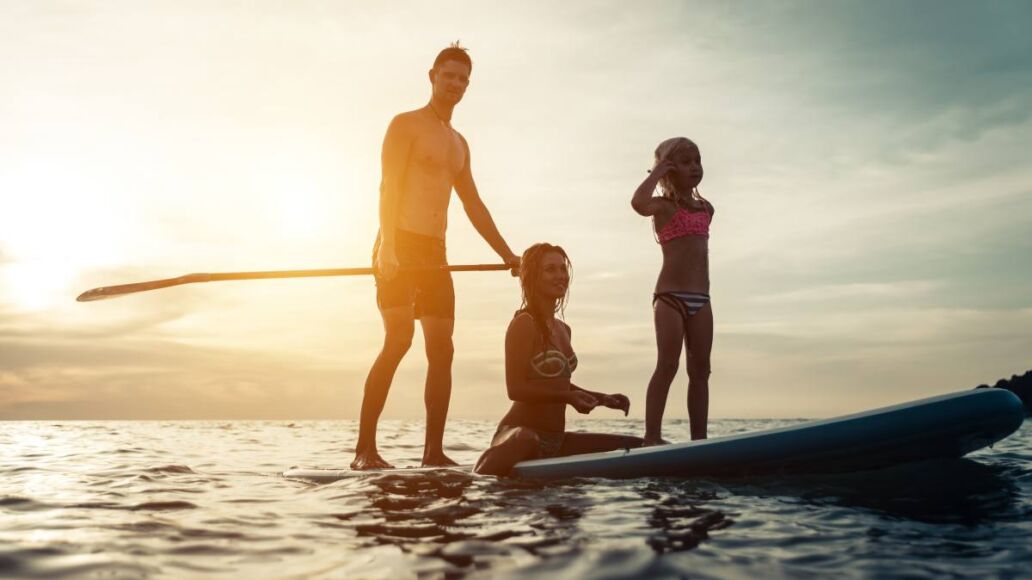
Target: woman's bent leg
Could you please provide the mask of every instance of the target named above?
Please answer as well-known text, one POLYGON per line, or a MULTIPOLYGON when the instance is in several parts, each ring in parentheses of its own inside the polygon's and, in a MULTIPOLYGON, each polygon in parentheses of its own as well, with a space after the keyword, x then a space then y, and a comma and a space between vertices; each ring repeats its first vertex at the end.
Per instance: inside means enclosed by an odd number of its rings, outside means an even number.
POLYGON ((473 471, 479 474, 501 476, 508 475, 514 465, 521 461, 534 458, 538 455, 538 437, 532 430, 522 427, 514 427, 496 436, 492 442, 492 446, 482 454, 476 463, 473 471))
POLYGON ((644 443, 643 439, 639 437, 611 434, 567 432, 558 456, 563 456, 641 447, 644 443))
POLYGON ((670 386, 677 373, 685 329, 680 312, 670 305, 658 300, 654 307, 654 315, 657 349, 657 360, 656 367, 648 386, 646 397, 645 441, 647 445, 662 444, 661 432, 662 422, 670 386))
POLYGON ((689 381, 687 402, 691 436, 692 440, 706 439, 708 430, 709 379, 711 368, 710 362, 713 339, 713 316, 711 304, 707 304, 689 319, 685 335, 689 381))

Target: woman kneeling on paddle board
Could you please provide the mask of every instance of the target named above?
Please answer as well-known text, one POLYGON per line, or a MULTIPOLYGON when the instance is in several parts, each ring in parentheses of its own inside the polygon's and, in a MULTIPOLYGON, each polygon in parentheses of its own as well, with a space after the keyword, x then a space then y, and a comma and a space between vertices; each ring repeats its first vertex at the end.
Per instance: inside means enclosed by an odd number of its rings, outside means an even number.
POLYGON ((583 389, 571 383, 571 376, 578 363, 571 345, 571 328, 555 316, 561 314, 567 300, 570 277, 570 262, 562 247, 541 243, 530 247, 523 254, 520 273, 522 304, 508 327, 505 344, 506 387, 513 404, 498 426, 489 449, 479 458, 474 469, 478 474, 507 475, 515 464, 523 460, 599 452, 641 446, 642 438, 630 436, 565 431, 565 408, 569 404, 582 414, 589 414, 597 405, 629 412, 629 399, 621 394, 608 395, 583 389))

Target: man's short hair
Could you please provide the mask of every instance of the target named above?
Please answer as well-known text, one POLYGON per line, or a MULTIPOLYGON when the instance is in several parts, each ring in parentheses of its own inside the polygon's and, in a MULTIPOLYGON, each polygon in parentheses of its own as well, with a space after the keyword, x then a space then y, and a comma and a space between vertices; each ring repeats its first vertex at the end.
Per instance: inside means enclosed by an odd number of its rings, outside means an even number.
POLYGON ((441 51, 437 56, 433 65, 434 70, 447 61, 456 61, 465 64, 472 72, 472 63, 466 48, 460 46, 459 42, 457 41, 441 51))

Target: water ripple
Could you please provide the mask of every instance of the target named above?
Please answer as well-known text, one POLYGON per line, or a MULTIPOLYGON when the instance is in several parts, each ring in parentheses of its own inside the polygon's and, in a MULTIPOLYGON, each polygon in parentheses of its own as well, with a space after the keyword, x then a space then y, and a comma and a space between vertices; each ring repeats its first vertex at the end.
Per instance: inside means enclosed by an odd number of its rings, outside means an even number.
MULTIPOLYGON (((562 578, 894 577, 931 578, 957 575, 1019 577, 1032 559, 1032 428, 1026 425, 1019 433, 970 459, 919 464, 865 473, 738 479, 575 479, 559 482, 500 480, 449 470, 360 474, 324 486, 280 478, 277 473, 290 465, 343 467, 350 458, 356 426, 351 422, 198 422, 8 423, 0 429, 0 444, 13 451, 0 459, 0 577, 27 578, 65 576, 128 578, 155 576, 295 577, 562 578)), ((423 433, 421 423, 383 422, 381 452, 402 464, 419 462, 423 433)), ((494 425, 486 422, 457 421, 449 429, 449 453, 460 462, 472 462, 494 425)), ((785 425, 793 421, 734 421, 714 421, 714 435, 785 425)), ((593 429, 637 433, 642 425, 627 421, 590 422, 593 429)), ((671 437, 687 439, 687 424, 672 422, 671 437)))

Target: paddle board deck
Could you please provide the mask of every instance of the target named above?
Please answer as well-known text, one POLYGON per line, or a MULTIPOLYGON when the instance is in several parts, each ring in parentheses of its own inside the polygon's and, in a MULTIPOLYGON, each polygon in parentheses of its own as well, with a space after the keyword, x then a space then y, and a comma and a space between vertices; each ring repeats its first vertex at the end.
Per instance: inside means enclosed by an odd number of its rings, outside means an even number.
MULTIPOLYGON (((807 422, 787 427, 684 443, 526 461, 515 465, 513 475, 524 478, 555 479, 578 477, 629 478, 658 476, 742 476, 775 473, 815 473, 865 470, 921 460, 959 457, 997 442, 1020 428, 1025 416, 1021 400, 1011 392, 1001 389, 980 389, 944 395, 831 419, 807 422)), ((346 470, 290 469, 283 476, 326 482, 370 473, 346 470)), ((412 473, 415 469, 389 471, 412 473)), ((436 468, 419 468, 420 471, 432 471, 436 468)))

